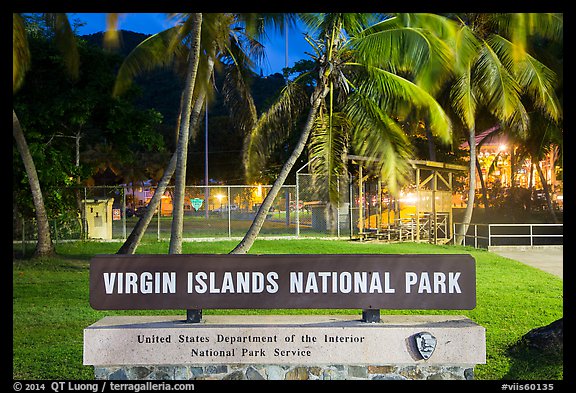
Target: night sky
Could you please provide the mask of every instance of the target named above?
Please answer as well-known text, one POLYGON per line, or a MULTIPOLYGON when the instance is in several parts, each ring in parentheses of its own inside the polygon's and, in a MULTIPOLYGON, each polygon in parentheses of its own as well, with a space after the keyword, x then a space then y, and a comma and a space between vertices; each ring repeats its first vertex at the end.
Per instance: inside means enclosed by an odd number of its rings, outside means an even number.
MULTIPOLYGON (((165 14, 159 13, 128 13, 122 15, 119 20, 119 29, 127 30, 147 34, 153 34, 172 26, 173 22, 169 20, 165 14)), ((285 39, 279 32, 270 32, 268 41, 263 42, 266 48, 267 56, 267 61, 262 66, 262 74, 267 75, 272 74, 277 72, 281 73, 286 64, 285 55, 285 39)), ((303 37, 304 29, 300 26, 289 31, 288 44, 288 66, 292 67, 297 60, 304 59, 310 59, 308 55, 304 54, 304 51, 312 52, 312 50, 303 37)), ((72 23, 76 18, 86 23, 86 25, 80 28, 78 32, 81 35, 89 34, 104 31, 106 27, 106 13, 69 13, 69 18, 72 23)))

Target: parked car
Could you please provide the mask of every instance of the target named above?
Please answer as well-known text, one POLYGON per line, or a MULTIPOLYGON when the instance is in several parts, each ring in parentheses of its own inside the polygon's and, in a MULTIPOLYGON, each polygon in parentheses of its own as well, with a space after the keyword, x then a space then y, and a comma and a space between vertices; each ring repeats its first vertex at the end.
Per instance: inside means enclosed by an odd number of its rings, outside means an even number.
MULTIPOLYGON (((213 212, 219 213, 222 212, 228 212, 228 205, 223 205, 213 210, 213 212)), ((238 206, 234 204, 231 204, 230 207, 230 211, 235 211, 239 210, 238 206)))
POLYGON ((144 216, 147 210, 147 206, 142 206, 137 208, 134 213, 135 216, 140 217, 144 216))

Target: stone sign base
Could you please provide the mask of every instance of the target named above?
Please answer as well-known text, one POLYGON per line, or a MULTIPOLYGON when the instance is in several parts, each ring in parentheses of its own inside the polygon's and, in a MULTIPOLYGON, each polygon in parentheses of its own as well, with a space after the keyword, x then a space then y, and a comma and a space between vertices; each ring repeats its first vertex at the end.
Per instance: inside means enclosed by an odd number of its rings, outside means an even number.
POLYGON ((474 369, 455 366, 427 366, 371 365, 367 366, 347 365, 293 366, 285 365, 244 365, 236 364, 228 365, 224 364, 216 365, 200 365, 142 366, 104 367, 95 367, 95 378, 99 380, 466 380, 474 379, 474 369))
POLYGON ((224 316, 208 315, 198 324, 185 324, 183 316, 128 316, 106 317, 84 330, 84 364, 94 366, 96 379, 158 380, 219 379, 319 380, 334 379, 473 379, 475 365, 485 363, 485 329, 464 316, 431 315, 411 316, 382 316, 380 323, 364 323, 357 316, 313 315, 224 316))

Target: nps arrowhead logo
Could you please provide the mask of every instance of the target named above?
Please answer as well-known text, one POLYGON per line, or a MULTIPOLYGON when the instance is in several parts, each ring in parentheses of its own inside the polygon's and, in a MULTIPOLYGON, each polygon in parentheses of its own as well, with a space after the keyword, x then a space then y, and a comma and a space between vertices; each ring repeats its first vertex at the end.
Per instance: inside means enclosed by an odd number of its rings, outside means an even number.
POLYGON ((421 332, 414 335, 415 339, 416 347, 419 353, 422 357, 425 360, 429 359, 432 355, 435 349, 437 342, 436 338, 432 334, 428 332, 421 332))

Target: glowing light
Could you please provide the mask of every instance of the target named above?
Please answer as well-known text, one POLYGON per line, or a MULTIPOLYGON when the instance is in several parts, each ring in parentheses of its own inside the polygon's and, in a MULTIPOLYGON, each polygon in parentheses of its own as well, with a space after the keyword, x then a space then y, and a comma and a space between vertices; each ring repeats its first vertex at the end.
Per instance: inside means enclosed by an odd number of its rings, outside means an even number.
POLYGON ((415 194, 413 193, 408 193, 404 195, 401 195, 400 202, 412 204, 415 204, 417 200, 417 198, 415 194))

